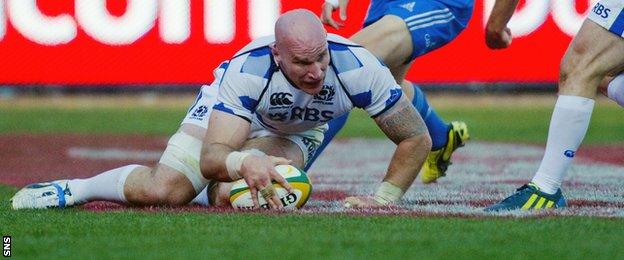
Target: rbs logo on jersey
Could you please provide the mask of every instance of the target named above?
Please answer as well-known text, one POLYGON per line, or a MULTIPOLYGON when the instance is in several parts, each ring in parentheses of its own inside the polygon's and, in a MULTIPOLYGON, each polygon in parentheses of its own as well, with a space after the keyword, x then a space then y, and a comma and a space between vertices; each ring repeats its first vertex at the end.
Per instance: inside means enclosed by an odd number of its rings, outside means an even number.
POLYGON ((269 118, 274 121, 286 121, 287 119, 292 120, 315 121, 326 122, 333 119, 333 111, 325 110, 322 111, 315 108, 302 107, 298 107, 294 106, 290 112, 290 116, 288 116, 289 112, 283 112, 269 113, 269 118))
POLYGON ((597 3, 592 10, 594 13, 605 19, 609 17, 609 13, 611 12, 611 9, 607 8, 601 4, 599 3, 597 3))

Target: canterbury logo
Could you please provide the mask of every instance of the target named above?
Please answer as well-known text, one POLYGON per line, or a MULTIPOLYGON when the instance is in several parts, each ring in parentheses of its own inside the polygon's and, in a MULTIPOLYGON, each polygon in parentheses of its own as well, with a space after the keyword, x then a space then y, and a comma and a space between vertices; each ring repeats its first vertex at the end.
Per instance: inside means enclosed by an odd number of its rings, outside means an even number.
POLYGON ((292 97, 292 94, 288 93, 280 92, 279 93, 275 93, 271 95, 270 100, 270 104, 273 106, 285 106, 293 104, 293 102, 288 98, 292 97))

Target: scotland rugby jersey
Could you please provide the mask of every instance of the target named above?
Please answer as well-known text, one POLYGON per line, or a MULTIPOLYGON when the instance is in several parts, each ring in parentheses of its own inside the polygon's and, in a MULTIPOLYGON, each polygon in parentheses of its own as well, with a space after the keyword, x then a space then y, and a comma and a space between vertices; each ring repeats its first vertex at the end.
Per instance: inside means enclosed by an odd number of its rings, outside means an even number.
POLYGON ((390 72, 378 59, 365 49, 340 36, 329 34, 327 39, 330 56, 330 64, 327 68, 323 88, 319 94, 312 96, 292 86, 274 61, 269 45, 274 42, 274 36, 263 37, 252 42, 240 51, 230 60, 223 63, 215 71, 215 84, 219 85, 218 101, 213 108, 241 117, 250 122, 256 123, 273 132, 291 134, 305 131, 321 125, 348 112, 355 107, 364 109, 373 117, 392 107, 399 99, 402 93, 400 87, 395 81, 390 72))

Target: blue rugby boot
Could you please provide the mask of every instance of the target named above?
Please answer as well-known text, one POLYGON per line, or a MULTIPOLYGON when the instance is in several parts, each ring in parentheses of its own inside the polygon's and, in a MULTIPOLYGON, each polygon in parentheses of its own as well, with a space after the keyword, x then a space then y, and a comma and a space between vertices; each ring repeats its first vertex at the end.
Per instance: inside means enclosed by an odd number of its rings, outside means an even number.
POLYGON ((530 210, 554 208, 561 208, 566 207, 566 201, 560 189, 559 188, 555 194, 548 194, 541 191, 539 189, 534 183, 528 183, 517 189, 515 193, 500 202, 485 208, 484 211, 493 212, 507 210, 514 210, 518 209, 525 210, 530 210))

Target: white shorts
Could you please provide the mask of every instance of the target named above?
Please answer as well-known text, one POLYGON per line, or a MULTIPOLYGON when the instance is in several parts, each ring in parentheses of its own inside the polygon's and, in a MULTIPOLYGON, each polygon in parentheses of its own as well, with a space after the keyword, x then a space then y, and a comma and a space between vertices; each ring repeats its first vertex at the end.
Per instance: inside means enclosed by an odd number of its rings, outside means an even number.
MULTIPOLYGON (((160 163, 173 168, 183 173, 192 183, 198 194, 207 184, 208 180, 204 178, 200 171, 199 165, 202 141, 183 133, 177 133, 170 139, 167 147, 161 158, 160 163)), ((251 126, 251 131, 249 139, 261 137, 278 137, 290 140, 296 144, 302 152, 304 165, 311 159, 322 142, 324 137, 324 133, 328 128, 327 124, 300 133, 292 134, 283 134, 272 132, 260 125, 254 117, 251 126)), ((218 87, 217 83, 209 86, 207 85, 202 87, 195 101, 181 124, 192 124, 207 129, 209 120, 213 105, 217 103, 218 87)))
POLYGON ((624 36, 624 12, 622 12, 624 8, 624 0, 601 0, 589 11, 588 19, 589 19, 608 30, 615 34, 620 36, 624 36))

